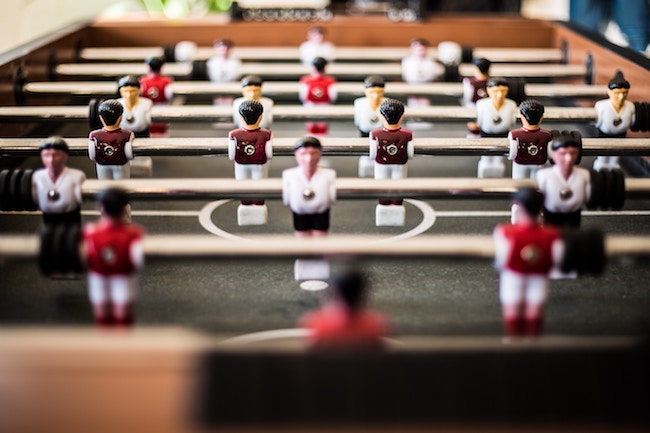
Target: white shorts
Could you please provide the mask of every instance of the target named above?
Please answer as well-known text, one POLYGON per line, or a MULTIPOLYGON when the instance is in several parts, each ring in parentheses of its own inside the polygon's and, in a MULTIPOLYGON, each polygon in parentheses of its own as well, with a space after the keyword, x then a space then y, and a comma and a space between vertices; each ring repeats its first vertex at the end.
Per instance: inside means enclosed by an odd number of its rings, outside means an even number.
POLYGON ((528 304, 537 305, 545 303, 548 296, 549 286, 548 277, 544 275, 524 275, 507 270, 502 270, 500 277, 500 300, 502 304, 511 305, 524 303, 528 304))
POLYGON ((137 287, 135 276, 127 276, 123 275, 111 276, 105 276, 92 272, 88 272, 88 292, 91 303, 95 305, 102 304, 110 301, 116 304, 124 305, 133 301, 137 287))

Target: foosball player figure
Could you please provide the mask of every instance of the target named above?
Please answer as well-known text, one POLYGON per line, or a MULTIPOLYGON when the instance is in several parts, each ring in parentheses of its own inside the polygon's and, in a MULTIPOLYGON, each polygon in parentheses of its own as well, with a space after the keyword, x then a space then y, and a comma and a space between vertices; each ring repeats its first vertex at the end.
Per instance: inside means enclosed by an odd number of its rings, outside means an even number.
POLYGON ((487 86, 489 79, 489 74, 491 63, 488 59, 482 58, 477 58, 472 60, 473 68, 473 77, 464 77, 462 81, 463 91, 463 105, 470 107, 475 107, 478 100, 488 97, 487 86))
POLYGON ((86 179, 85 173, 80 170, 68 167, 67 162, 69 154, 69 148, 67 142, 61 137, 54 136, 46 139, 40 146, 40 155, 44 168, 36 170, 32 177, 32 184, 38 207, 42 212, 45 225, 63 224, 81 226, 82 185, 86 179))
MULTIPOLYGON (((507 81, 503 79, 490 79, 487 86, 488 98, 479 99, 476 103, 477 118, 476 122, 469 122, 468 126, 471 136, 488 137, 501 137, 506 138, 510 130, 514 129, 516 124, 517 104, 512 100, 507 98, 509 86, 507 81)), ((478 177, 485 178, 503 177, 505 173, 505 164, 503 156, 491 156, 485 155, 480 158, 478 166, 478 177)))
MULTIPOLYGON (((333 104, 337 99, 336 79, 326 74, 327 60, 321 57, 316 57, 312 62, 312 67, 310 75, 303 76, 299 82, 299 97, 304 106, 323 106, 333 104)), ((308 134, 319 135, 327 135, 329 128, 328 122, 307 122, 306 126, 308 134)))
MULTIPOLYGON (((228 158, 234 161, 236 180, 253 179, 260 179, 268 177, 268 161, 273 155, 271 130, 260 128, 264 109, 261 102, 254 100, 245 100, 239 106, 238 111, 243 126, 228 133, 228 158)), ((238 225, 261 225, 267 223, 268 211, 264 200, 244 200, 238 208, 238 225)))
POLYGON ((420 38, 416 38, 410 41, 409 48, 409 55, 405 57, 401 60, 401 74, 404 81, 409 84, 418 84, 427 83, 435 81, 439 81, 444 77, 445 69, 443 65, 432 58, 428 52, 430 44, 427 40, 420 38))
MULTIPOLYGON (((150 129, 152 121, 151 110, 153 106, 153 102, 148 98, 139 96, 141 91, 139 78, 135 76, 129 75, 121 78, 118 82, 118 89, 120 96, 117 100, 123 105, 124 110, 120 124, 120 127, 134 132, 135 137, 141 137, 146 138, 150 136, 150 129)), ((139 156, 133 158, 129 163, 131 166, 131 176, 136 177, 151 177, 153 168, 152 158, 149 156, 139 156)))
POLYGON ((214 55, 208 59, 206 65, 208 77, 211 82, 233 82, 241 79, 241 70, 242 66, 239 58, 232 55, 232 49, 234 45, 232 41, 228 39, 218 39, 213 43, 214 55))
MULTIPOLYGON (((404 105, 401 101, 388 98, 380 105, 380 113, 384 126, 380 129, 373 130, 370 134, 370 145, 369 154, 374 163, 374 179, 399 179, 407 177, 407 163, 414 155, 413 133, 409 130, 401 128, 401 123, 404 117, 404 105)), ((402 197, 388 200, 380 200, 376 208, 376 226, 400 226, 405 224, 405 210, 402 197)))
MULTIPOLYGON (((172 98, 172 86, 173 78, 162 74, 162 68, 165 62, 163 58, 154 56, 144 60, 149 67, 149 73, 139 78, 140 88, 140 95, 151 100, 154 105, 166 105, 172 98)), ((167 136, 168 128, 168 124, 160 122, 152 122, 149 128, 150 136, 167 136)))
POLYGON ((550 158, 552 165, 539 170, 536 175, 538 187, 545 197, 543 213, 544 223, 568 230, 580 228, 582 207, 587 203, 591 195, 591 173, 586 169, 575 166, 580 162, 582 153, 580 138, 573 134, 555 134, 550 145, 550 158))
POLYGON ((242 90, 242 97, 236 98, 233 102, 233 121, 239 128, 244 127, 239 111, 239 108, 242 102, 248 100, 254 100, 259 102, 263 105, 264 114, 259 127, 267 129, 272 129, 273 121, 273 115, 274 101, 270 98, 262 96, 263 79, 261 77, 253 75, 247 75, 241 80, 242 90))
POLYGON ((335 46, 330 42, 325 40, 326 32, 325 28, 319 26, 315 26, 308 29, 307 34, 307 39, 299 45, 299 53, 301 62, 306 66, 310 66, 315 58, 318 57, 324 58, 328 62, 333 62, 335 59, 335 46))
MULTIPOLYGON (((282 174, 282 187, 283 203, 290 208, 292 212, 294 232, 297 237, 302 238, 326 237, 330 226, 330 209, 336 200, 336 172, 332 169, 319 167, 322 150, 321 142, 315 137, 308 136, 300 139, 294 146, 294 155, 297 163, 296 167, 285 169, 282 174)), ((329 264, 323 260, 296 260, 294 268, 295 280, 327 280, 329 276, 329 264)))
POLYGON ((116 100, 124 106, 120 127, 134 132, 136 137, 149 137, 150 134, 149 129, 152 120, 151 115, 151 111, 153 104, 152 100, 140 96, 140 82, 137 76, 129 75, 123 77, 118 80, 118 90, 120 97, 116 100))
MULTIPOLYGON (((426 39, 420 38, 416 38, 410 41, 409 48, 409 54, 401 60, 401 73, 403 81, 412 85, 428 83, 436 81, 441 81, 445 75, 445 67, 439 62, 432 58, 429 54, 430 43, 426 39)), ((430 105, 430 100, 427 96, 417 95, 412 95, 408 97, 406 102, 408 106, 413 108, 426 107, 430 105)), ((415 122, 411 121, 408 128, 428 129, 433 125, 428 122, 415 122)))
POLYGON ((563 243, 560 229, 540 224, 540 215, 544 202, 544 194, 533 188, 522 188, 515 193, 513 208, 517 213, 515 224, 499 224, 494 231, 495 255, 495 266, 500 272, 499 296, 501 304, 505 332, 508 337, 527 336, 536 336, 542 333, 544 310, 549 290, 549 274, 553 268, 559 266, 562 260, 563 243))
POLYGON ((308 347, 312 350, 327 352, 350 352, 382 350, 385 346, 383 338, 387 335, 389 326, 388 321, 381 313, 366 308, 367 299, 367 279, 361 272, 354 270, 345 272, 330 281, 328 292, 330 298, 321 309, 308 312, 300 319, 300 325, 311 331, 308 340, 308 347))
MULTIPOLYGON (((233 41, 229 39, 218 39, 213 43, 214 55, 207 60, 206 65, 206 70, 208 78, 211 82, 222 83, 240 81, 242 74, 242 61, 231 52, 234 45, 233 41)), ((213 99, 213 104, 219 106, 227 106, 232 105, 234 97, 228 96, 218 96, 213 99)))
POLYGON ((519 107, 521 115, 522 128, 510 131, 508 135, 508 139, 510 147, 508 159, 512 160, 512 179, 534 178, 538 170, 544 166, 548 159, 548 145, 552 138, 552 132, 541 128, 541 124, 544 112, 544 106, 538 101, 530 99, 522 102, 519 107))
MULTIPOLYGON (((635 121, 636 109, 634 103, 627 100, 630 84, 624 77, 620 71, 608 82, 608 99, 597 101, 594 106, 597 116, 596 124, 595 125, 599 133, 599 137, 610 138, 624 138, 628 130, 635 121)), ((613 169, 619 167, 619 156, 599 156, 594 160, 593 169, 598 170, 605 168, 613 169)))
POLYGON ((96 161, 97 179, 123 179, 130 178, 130 169, 129 160, 133 160, 133 147, 134 133, 129 130, 120 128, 120 124, 124 109, 122 104, 116 100, 112 99, 101 102, 97 110, 103 128, 92 131, 89 135, 89 142, 88 153, 91 160, 96 161))
POLYGON ((142 245, 143 233, 142 228, 129 222, 128 211, 129 207, 128 198, 124 190, 110 188, 102 191, 99 198, 101 218, 98 222, 87 224, 83 229, 83 248, 88 274, 88 291, 96 323, 101 326, 130 326, 134 319, 133 305, 137 287, 136 272, 144 265, 144 254, 142 245))
MULTIPOLYGON (((365 78, 364 83, 364 92, 365 96, 354 100, 354 123, 359 130, 361 137, 369 137, 370 132, 376 129, 381 128, 383 124, 379 109, 382 103, 385 99, 385 80, 381 77, 376 75, 372 75, 365 78)), ((358 171, 360 177, 369 177, 373 175, 374 171, 374 161, 367 156, 360 156, 358 171)))

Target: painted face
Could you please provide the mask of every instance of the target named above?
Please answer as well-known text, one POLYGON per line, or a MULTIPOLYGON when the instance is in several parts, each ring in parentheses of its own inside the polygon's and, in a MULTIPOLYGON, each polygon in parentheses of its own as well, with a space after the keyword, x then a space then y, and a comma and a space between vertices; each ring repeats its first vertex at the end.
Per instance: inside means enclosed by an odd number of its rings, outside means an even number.
POLYGON ((508 86, 498 85, 496 86, 492 86, 487 88, 488 95, 492 101, 497 102, 501 102, 505 100, 507 96, 508 92, 508 86))
POLYGON ((256 86, 250 85, 251 86, 246 86, 242 88, 242 94, 245 99, 250 100, 260 100, 261 98, 261 88, 260 86, 256 86))
POLYGON ((579 155, 579 149, 575 147, 562 147, 552 151, 552 158, 555 164, 564 172, 568 172, 572 169, 576 162, 579 155))
POLYGON ((427 48, 424 44, 416 43, 411 45, 411 51, 414 56, 421 59, 426 57, 427 52, 427 48))
POLYGON ((230 48, 228 45, 224 44, 218 44, 214 47, 216 55, 221 58, 227 58, 229 55, 230 48))
POLYGON ((608 95, 611 102, 614 107, 618 110, 623 106, 627 98, 630 89, 620 88, 616 88, 608 90, 608 95))
POLYGON ((308 39, 311 41, 319 44, 323 42, 324 38, 324 34, 318 31, 309 31, 308 34, 308 39))
POLYGON ((122 87, 121 87, 119 92, 121 97, 124 98, 125 101, 129 101, 129 103, 133 104, 138 101, 140 89, 138 87, 134 86, 124 86, 122 87))
POLYGON ((295 151, 294 155, 297 163, 306 173, 313 174, 316 170, 321 157, 321 150, 315 147, 301 147, 295 151))
POLYGON ((65 167, 68 159, 68 155, 64 150, 52 149, 45 149, 41 151, 41 160, 45 168, 52 170, 57 173, 60 173, 65 167))
POLYGON ((365 96, 367 97, 371 105, 379 105, 383 99, 384 95, 384 87, 369 87, 364 89, 365 96))

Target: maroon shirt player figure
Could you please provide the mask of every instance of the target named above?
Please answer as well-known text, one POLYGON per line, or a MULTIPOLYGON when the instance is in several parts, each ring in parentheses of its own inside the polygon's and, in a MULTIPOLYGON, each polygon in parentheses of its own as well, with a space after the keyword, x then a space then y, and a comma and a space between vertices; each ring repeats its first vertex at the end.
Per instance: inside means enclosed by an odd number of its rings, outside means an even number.
MULTIPOLYGON (((312 62, 312 70, 310 75, 304 76, 300 79, 299 93, 299 97, 305 106, 315 106, 330 105, 334 103, 337 98, 336 81, 333 77, 326 75, 325 71, 328 61, 321 57, 316 57, 312 62)), ((329 125, 325 122, 308 122, 306 125, 308 133, 315 135, 323 135, 327 134, 329 125)))
POLYGON ((309 312, 303 316, 300 322, 303 327, 311 330, 308 342, 309 347, 314 350, 325 351, 369 351, 385 348, 383 337, 388 333, 388 321, 381 313, 365 309, 366 297, 366 279, 359 271, 349 271, 332 280, 328 289, 331 294, 331 300, 319 310, 309 312))
POLYGON ((500 288, 499 293, 506 336, 534 336, 541 335, 544 311, 549 289, 549 273, 560 264, 563 247, 560 229, 540 224, 540 216, 544 202, 544 194, 533 188, 522 188, 515 193, 513 210, 518 213, 515 224, 501 224, 494 229, 495 255, 495 266, 500 272, 500 288))
POLYGON ((510 131, 508 137, 510 147, 508 159, 513 160, 512 169, 512 179, 535 178, 537 171, 546 164, 548 157, 548 147, 549 143, 552 139, 552 133, 540 127, 543 118, 544 110, 544 106, 538 101, 530 99, 522 102, 519 107, 521 115, 522 128, 510 131))
MULTIPOLYGON (((268 177, 269 159, 273 157, 271 131, 259 127, 263 117, 263 104, 256 100, 244 100, 239 106, 238 111, 241 119, 242 127, 229 132, 228 141, 228 157, 235 162, 235 178, 239 180, 248 179, 260 179, 268 177)), ((258 225, 265 224, 267 220, 267 209, 264 200, 242 200, 238 210, 238 225, 258 225)))
MULTIPOLYGON (((168 76, 162 75, 162 68, 165 62, 163 58, 157 57, 150 57, 146 59, 146 63, 149 67, 149 73, 139 78, 140 86, 140 95, 153 101, 154 105, 163 105, 168 103, 172 97, 172 85, 173 79, 168 76)), ((159 122, 155 122, 150 125, 149 131, 151 136, 167 136, 168 124, 159 122)))
POLYGON ((143 231, 140 227, 129 222, 128 212, 129 206, 126 193, 120 189, 110 188, 101 192, 99 202, 101 206, 101 217, 98 222, 87 224, 83 230, 83 246, 88 272, 88 289, 95 319, 98 325, 103 326, 117 325, 128 326, 133 323, 133 304, 137 285, 135 274, 144 264, 144 254, 142 246, 143 231))
MULTIPOLYGON (((404 117, 404 104, 398 100, 387 98, 382 103, 379 110, 384 126, 380 129, 373 130, 370 134, 370 158, 375 161, 374 179, 398 179, 407 177, 407 163, 414 155, 413 133, 409 130, 401 128, 401 123, 404 117)), ((376 226, 392 226, 403 225, 405 221, 405 211, 403 205, 403 199, 398 198, 387 200, 380 200, 376 210, 376 226)))
POLYGON ((92 131, 89 135, 89 144, 88 151, 90 160, 96 161, 97 179, 125 179, 130 177, 130 169, 129 160, 133 160, 133 153, 132 144, 135 136, 132 131, 120 128, 124 108, 118 100, 111 99, 102 102, 97 109, 103 128, 92 131))
POLYGON ((491 63, 488 59, 482 58, 473 59, 474 71, 474 75, 471 77, 466 77, 462 79, 463 91, 463 105, 470 107, 474 107, 479 99, 488 97, 487 89, 487 85, 489 78, 489 72, 491 63))

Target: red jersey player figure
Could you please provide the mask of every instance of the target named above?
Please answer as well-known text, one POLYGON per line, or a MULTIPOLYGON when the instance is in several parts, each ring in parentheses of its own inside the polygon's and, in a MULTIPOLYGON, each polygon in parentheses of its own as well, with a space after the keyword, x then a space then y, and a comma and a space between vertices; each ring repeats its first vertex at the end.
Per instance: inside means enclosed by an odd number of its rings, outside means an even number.
MULTIPOLYGON (((329 105, 334 103, 337 98, 336 81, 333 77, 326 75, 325 71, 328 61, 321 57, 316 57, 312 62, 312 70, 310 75, 305 76, 300 79, 299 97, 305 106, 310 106, 329 105)), ((328 131, 328 124, 325 122, 308 122, 306 125, 308 133, 316 135, 326 135, 328 131)))
POLYGON ((303 316, 300 321, 301 326, 311 331, 308 342, 309 347, 313 350, 324 351, 359 351, 378 350, 384 348, 385 344, 383 339, 388 331, 388 320, 380 313, 365 308, 367 291, 365 275, 358 271, 348 271, 333 279, 328 289, 332 297, 320 310, 310 311, 303 316))
MULTIPOLYGON (((140 95, 149 99, 156 105, 162 105, 167 104, 172 97, 172 87, 170 84, 174 81, 171 77, 162 75, 162 68, 165 62, 163 58, 157 57, 150 57, 146 59, 146 63, 149 67, 149 73, 139 78, 140 86, 140 95)), ((150 125, 149 131, 151 136, 167 136, 168 124, 159 122, 155 122, 150 125)))
MULTIPOLYGON (((413 132, 400 127, 404 116, 404 104, 398 100, 387 98, 382 103, 380 107, 380 113, 384 126, 380 129, 373 130, 370 134, 370 158, 375 161, 374 179, 399 179, 407 176, 407 163, 414 155, 413 132)), ((402 198, 389 200, 380 200, 376 210, 376 226, 400 226, 405 224, 405 211, 402 198)))
MULTIPOLYGON (((229 132, 228 141, 228 157, 235 162, 235 178, 239 180, 246 179, 260 179, 268 177, 268 160, 273 157, 271 130, 260 128, 264 110, 261 102, 254 100, 245 100, 239 106, 238 110, 241 119, 242 127, 229 132)), ((262 200, 242 201, 238 209, 238 225, 261 225, 267 222, 268 211, 263 199, 262 200)))
POLYGON ((487 90, 487 85, 489 78, 489 72, 491 63, 488 59, 482 58, 473 59, 474 73, 472 77, 466 77, 462 79, 463 91, 463 105, 470 107, 475 107, 477 100, 488 97, 487 90))
POLYGON ((124 179, 130 177, 130 169, 129 160, 133 160, 133 152, 132 145, 134 138, 134 134, 131 130, 121 129, 120 124, 124 109, 121 103, 116 100, 112 99, 101 102, 98 108, 98 114, 103 127, 93 131, 89 134, 89 144, 88 151, 90 160, 96 161, 97 179, 124 179))
POLYGON ((142 267, 144 262, 144 254, 142 245, 143 231, 140 227, 129 222, 128 213, 129 205, 126 193, 121 189, 110 188, 101 192, 99 199, 101 214, 100 220, 85 226, 83 230, 83 246, 88 272, 88 291, 96 322, 101 326, 130 326, 133 322, 133 304, 137 285, 135 275, 136 271, 142 267))
POLYGON ((544 110, 544 106, 538 101, 530 99, 522 102, 519 107, 521 115, 522 128, 510 131, 508 135, 510 147, 508 159, 513 160, 512 169, 512 179, 535 178, 537 171, 546 164, 548 157, 547 151, 548 145, 552 138, 552 133, 540 127, 543 118, 544 110))
POLYGON ((540 215, 544 201, 544 194, 533 188, 522 188, 515 193, 513 209, 518 213, 515 224, 499 224, 494 231, 495 253, 495 266, 500 272, 500 286, 499 293, 506 336, 512 337, 540 335, 542 331, 543 315, 549 289, 549 275, 553 268, 558 267, 562 259, 563 243, 560 230, 554 227, 540 224, 540 215))

